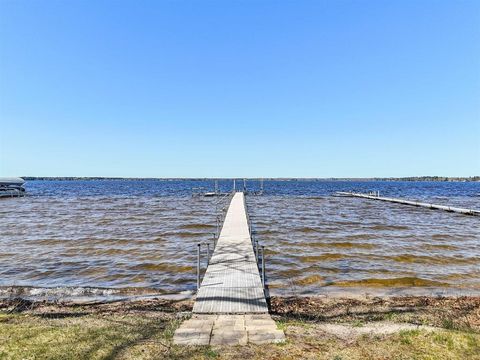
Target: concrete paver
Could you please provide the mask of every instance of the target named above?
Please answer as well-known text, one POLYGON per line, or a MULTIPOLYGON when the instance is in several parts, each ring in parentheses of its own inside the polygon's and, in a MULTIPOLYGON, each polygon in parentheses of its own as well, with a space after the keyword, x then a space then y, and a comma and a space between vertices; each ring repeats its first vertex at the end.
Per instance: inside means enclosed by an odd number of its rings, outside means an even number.
POLYGON ((232 330, 218 329, 217 331, 213 331, 210 343, 210 345, 246 345, 248 341, 248 333, 244 330, 232 330))
POLYGON ((181 345, 245 345, 248 343, 258 344, 282 342, 286 340, 283 331, 278 329, 275 322, 267 315, 259 319, 252 318, 247 315, 207 315, 199 318, 194 318, 185 321, 175 333, 174 338, 174 343, 181 345))

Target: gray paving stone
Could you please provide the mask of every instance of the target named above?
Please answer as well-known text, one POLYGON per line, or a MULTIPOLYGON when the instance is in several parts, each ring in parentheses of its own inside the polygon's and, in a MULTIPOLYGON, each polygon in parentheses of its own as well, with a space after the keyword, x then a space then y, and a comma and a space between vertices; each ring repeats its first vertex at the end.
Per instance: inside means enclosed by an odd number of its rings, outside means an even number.
POLYGON ((276 322, 272 320, 246 320, 245 323, 247 325, 269 325, 276 326, 276 322))
POLYGON ((248 342, 255 344, 276 343, 284 342, 285 340, 285 336, 282 330, 275 330, 277 331, 263 332, 248 332, 248 342))
POLYGON ((232 326, 227 326, 215 328, 213 328, 213 332, 215 333, 225 331, 246 331, 247 329, 242 325, 236 325, 232 326))
POLYGON ((253 320, 256 321, 262 320, 273 321, 271 318, 272 317, 268 314, 246 314, 244 315, 245 321, 253 320))
POLYGON ((232 326, 236 324, 237 322, 237 321, 233 319, 231 320, 226 320, 222 319, 224 320, 219 320, 215 321, 213 326, 214 328, 218 327, 227 326, 232 326))
POLYGON ((261 332, 266 333, 278 331, 276 326, 248 326, 244 328, 246 329, 245 330, 250 332, 261 333, 261 332))
POLYGON ((175 338, 174 336, 174 343, 178 345, 191 346, 200 346, 209 345, 210 341, 210 336, 204 337, 206 336, 202 337, 190 338, 175 338))
POLYGON ((248 341, 248 336, 246 331, 230 330, 224 331, 218 332, 213 332, 210 342, 211 345, 246 345, 248 341))
POLYGON ((174 343, 181 345, 220 345, 244 345, 248 343, 261 344, 279 342, 284 341, 285 337, 283 331, 278 330, 275 322, 268 315, 254 318, 248 315, 220 315, 192 319, 185 321, 175 333, 174 338, 174 343))

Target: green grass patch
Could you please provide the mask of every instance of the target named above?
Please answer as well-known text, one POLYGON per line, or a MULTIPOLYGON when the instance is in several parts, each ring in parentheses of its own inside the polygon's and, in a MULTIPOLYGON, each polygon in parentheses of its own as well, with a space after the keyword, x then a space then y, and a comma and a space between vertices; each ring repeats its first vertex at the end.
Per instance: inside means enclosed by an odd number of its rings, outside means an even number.
POLYGON ((282 330, 284 331, 287 327, 287 322, 285 321, 279 320, 281 321, 276 321, 276 323, 277 329, 282 330))
POLYGON ((216 351, 209 347, 209 348, 205 350, 204 354, 207 358, 212 359, 216 359, 220 356, 219 355, 218 351, 216 351))
POLYGON ((363 327, 365 325, 364 321, 360 320, 354 320, 356 321, 352 322, 352 326, 355 327, 363 327))

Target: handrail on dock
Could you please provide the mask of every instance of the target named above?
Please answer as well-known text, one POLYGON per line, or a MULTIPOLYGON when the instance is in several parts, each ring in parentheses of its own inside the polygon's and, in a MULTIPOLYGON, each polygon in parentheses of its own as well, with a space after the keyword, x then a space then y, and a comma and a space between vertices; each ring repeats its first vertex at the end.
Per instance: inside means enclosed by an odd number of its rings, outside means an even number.
POLYGON ((258 239, 256 237, 256 232, 254 231, 252 223, 248 209, 248 206, 246 200, 246 196, 244 196, 244 204, 247 221, 249 232, 251 238, 252 246, 254 250, 257 266, 261 272, 261 276, 262 284, 267 298, 267 292, 265 274, 265 245, 259 245, 258 239), (261 255, 260 256, 259 246, 261 251, 261 255))
MULTIPOLYGON (((233 197, 235 193, 231 192, 226 194, 221 197, 215 202, 216 224, 216 229, 215 233, 212 233, 213 237, 213 244, 212 251, 215 251, 218 239, 220 233, 225 219, 226 213, 226 206, 222 207, 221 211, 218 210, 218 205, 222 203, 225 199, 233 197)), ((197 243, 197 264, 196 268, 197 280, 197 291, 199 290, 201 283, 201 246, 206 245, 207 256, 206 265, 207 269, 210 261, 210 244, 207 240, 207 242, 201 243, 202 242, 197 243)))

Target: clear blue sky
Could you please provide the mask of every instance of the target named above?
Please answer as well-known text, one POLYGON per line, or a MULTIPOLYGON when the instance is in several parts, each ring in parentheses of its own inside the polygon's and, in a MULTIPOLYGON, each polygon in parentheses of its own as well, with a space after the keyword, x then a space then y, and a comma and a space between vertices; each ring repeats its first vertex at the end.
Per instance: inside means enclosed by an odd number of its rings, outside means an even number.
POLYGON ((140 177, 357 177, 430 175, 467 176, 480 174, 480 1, 296 1, 179 1, 0 1, 0 176, 117 176, 140 177))

